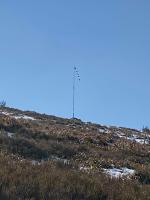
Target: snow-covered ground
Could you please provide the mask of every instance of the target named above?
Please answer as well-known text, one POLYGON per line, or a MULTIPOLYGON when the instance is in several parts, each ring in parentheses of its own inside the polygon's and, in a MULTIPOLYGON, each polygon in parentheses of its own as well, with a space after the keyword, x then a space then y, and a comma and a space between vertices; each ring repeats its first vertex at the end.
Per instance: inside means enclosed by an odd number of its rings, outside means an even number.
POLYGON ((9 116, 12 118, 19 119, 32 120, 37 120, 35 118, 25 115, 20 114, 18 115, 13 114, 15 113, 3 112, 5 111, 0 111, 0 113, 4 115, 9 116))
POLYGON ((15 119, 19 119, 32 120, 37 120, 35 118, 27 116, 28 115, 21 115, 17 116, 11 116, 14 117, 15 119))
POLYGON ((149 139, 149 137, 147 138, 148 137, 144 138, 144 136, 140 135, 142 136, 138 135, 140 136, 134 134, 130 136, 127 137, 124 133, 120 132, 118 132, 116 133, 118 137, 126 139, 132 141, 134 141, 141 144, 149 144, 150 137, 149 139))
POLYGON ((132 141, 136 141, 137 143, 144 144, 149 144, 149 143, 148 139, 138 138, 130 137, 132 138, 127 138, 132 141))
POLYGON ((31 160, 32 165, 35 165, 33 166, 37 165, 41 165, 43 162, 42 161, 40 162, 35 160, 31 160))
POLYGON ((105 131, 105 129, 100 128, 99 131, 100 133, 104 133, 105 131))
POLYGON ((60 158, 56 156, 51 156, 51 160, 58 161, 59 161, 67 165, 71 162, 67 159, 60 158))
POLYGON ((117 168, 113 168, 111 169, 103 169, 105 174, 106 174, 112 177, 113 178, 120 178, 124 176, 131 176, 135 174, 135 170, 127 168, 120 168, 122 169, 117 168))
POLYGON ((12 115, 14 113, 11 113, 0 111, 1 114, 8 116, 12 115))
POLYGON ((11 133, 9 132, 7 133, 8 137, 12 138, 14 135, 14 133, 11 133))
POLYGON ((93 168, 93 166, 89 167, 81 166, 79 167, 80 171, 82 171, 87 172, 92 170, 93 168))
POLYGON ((110 132, 111 131, 107 128, 99 128, 99 132, 102 133, 109 134, 110 132))

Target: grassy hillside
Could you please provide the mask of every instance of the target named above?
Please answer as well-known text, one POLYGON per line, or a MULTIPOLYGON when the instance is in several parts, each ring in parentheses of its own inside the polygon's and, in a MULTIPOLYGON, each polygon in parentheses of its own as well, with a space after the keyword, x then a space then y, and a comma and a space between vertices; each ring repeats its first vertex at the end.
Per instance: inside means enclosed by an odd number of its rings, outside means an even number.
POLYGON ((138 200, 150 199, 150 133, 148 129, 144 131, 135 130, 121 127, 110 127, 89 123, 85 123, 78 119, 65 119, 27 111, 27 113, 16 109, 6 108, 1 108, 0 111, 0 199, 18 199, 22 200, 27 199, 41 199, 45 200, 49 199, 68 200, 108 200, 128 200, 133 199, 138 200))

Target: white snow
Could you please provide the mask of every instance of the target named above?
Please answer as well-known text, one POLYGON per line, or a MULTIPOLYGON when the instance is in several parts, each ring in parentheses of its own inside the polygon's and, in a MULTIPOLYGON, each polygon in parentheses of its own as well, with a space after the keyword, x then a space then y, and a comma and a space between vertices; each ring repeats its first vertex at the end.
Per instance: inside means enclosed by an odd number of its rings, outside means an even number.
POLYGON ((111 169, 103 169, 105 173, 113 178, 120 178, 124 176, 131 176, 135 174, 135 170, 127 168, 120 168, 122 169, 117 168, 113 168, 111 169))
POLYGON ((116 131, 117 136, 121 138, 123 138, 121 137, 125 138, 125 134, 124 133, 120 131, 116 131))
POLYGON ((99 128, 99 132, 102 133, 104 133, 109 134, 110 132, 111 131, 105 128, 99 128))
POLYGON ((127 137, 128 140, 138 142, 136 143, 145 144, 143 143, 148 144, 149 144, 149 141, 148 140, 143 138, 139 138, 135 136, 131 136, 133 137, 127 137))
POLYGON ((149 144, 149 141, 148 140, 140 139, 135 139, 135 141, 141 144, 145 144, 143 143, 148 144, 149 144))
POLYGON ((104 133, 105 131, 105 129, 100 128, 99 131, 100 133, 104 133))
POLYGON ((93 166, 90 167, 80 166, 79 170, 80 168, 80 171, 89 171, 93 169, 93 166))
POLYGON ((13 113, 4 112, 0 111, 1 113, 2 114, 8 116, 12 115, 13 113))
POLYGON ((149 144, 149 140, 144 138, 144 136, 139 136, 134 134, 128 137, 124 135, 126 134, 119 132, 121 133, 117 132, 117 136, 121 138, 128 139, 126 140, 134 141, 138 143, 142 144, 146 143, 144 144, 149 144))
POLYGON ((35 120, 35 118, 27 116, 28 115, 20 115, 18 116, 12 116, 13 118, 18 119, 32 120, 35 120))
POLYGON ((43 163, 35 160, 31 160, 32 165, 35 165, 33 166, 37 165, 41 165, 43 163))
POLYGON ((71 162, 69 160, 60 158, 56 156, 51 156, 51 159, 55 161, 59 161, 65 164, 66 165, 67 165, 71 162))
POLYGON ((35 118, 25 115, 21 115, 21 114, 17 116, 18 115, 14 115, 14 113, 12 113, 0 111, 0 113, 4 115, 9 116, 12 118, 19 119, 32 120, 37 120, 35 118))
POLYGON ((12 138, 14 135, 14 133, 11 133, 9 132, 7 133, 8 137, 12 138))

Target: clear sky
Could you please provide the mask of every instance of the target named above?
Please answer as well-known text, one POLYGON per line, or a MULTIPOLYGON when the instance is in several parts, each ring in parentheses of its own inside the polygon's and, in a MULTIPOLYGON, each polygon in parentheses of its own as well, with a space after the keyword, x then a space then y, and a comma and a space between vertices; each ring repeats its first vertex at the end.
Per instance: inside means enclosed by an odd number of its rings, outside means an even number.
POLYGON ((82 120, 111 125, 125 126, 135 128, 142 128, 142 126, 150 126, 150 94, 149 90, 150 82, 150 0, 88 0, 53 0, 0 0, 0 89, 0 100, 6 100, 8 106, 19 108, 26 110, 33 110, 63 117, 72 117, 72 73, 74 65, 78 66, 81 78, 81 82, 77 83, 76 98, 76 117, 81 118, 82 120))

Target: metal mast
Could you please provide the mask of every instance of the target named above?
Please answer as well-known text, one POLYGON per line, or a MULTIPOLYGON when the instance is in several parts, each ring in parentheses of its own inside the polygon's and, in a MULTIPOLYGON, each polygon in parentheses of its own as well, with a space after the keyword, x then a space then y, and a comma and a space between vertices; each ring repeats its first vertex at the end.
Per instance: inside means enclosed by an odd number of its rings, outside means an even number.
POLYGON ((76 67, 74 65, 73 72, 73 120, 75 117, 75 96, 76 84, 76 80, 77 78, 80 82, 80 76, 78 71, 76 67))
POLYGON ((75 87, 76 73, 76 67, 74 67, 73 70, 73 120, 75 117, 75 87))

